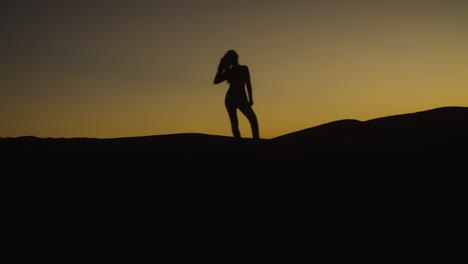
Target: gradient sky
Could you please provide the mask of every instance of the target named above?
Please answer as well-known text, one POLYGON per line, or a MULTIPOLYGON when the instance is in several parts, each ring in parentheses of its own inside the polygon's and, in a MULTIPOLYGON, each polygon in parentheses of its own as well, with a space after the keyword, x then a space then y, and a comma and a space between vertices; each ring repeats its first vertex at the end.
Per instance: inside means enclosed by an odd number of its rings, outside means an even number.
MULTIPOLYGON (((231 135, 229 120, 223 103, 228 84, 213 85, 212 81, 220 58, 228 49, 235 49, 240 54, 240 63, 249 66, 253 85, 255 111, 259 120, 261 137, 271 138, 331 121, 350 118, 361 120, 446 106, 468 106, 468 2, 447 0, 364 1, 342 0, 306 1, 200 0, 196 1, 176 0, 158 1, 124 0, 12 0, 2 2, 0 14, 0 138, 32 135, 43 137, 93 137, 106 138, 194 132, 221 135, 231 135)), ((240 115, 240 126, 243 136, 251 137, 249 123, 240 115)))

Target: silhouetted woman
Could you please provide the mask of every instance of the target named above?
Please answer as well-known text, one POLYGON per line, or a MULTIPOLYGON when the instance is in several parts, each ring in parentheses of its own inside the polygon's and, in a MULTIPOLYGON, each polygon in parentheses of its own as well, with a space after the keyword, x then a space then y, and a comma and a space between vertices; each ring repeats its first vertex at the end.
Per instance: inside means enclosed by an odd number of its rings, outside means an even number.
POLYGON ((228 112, 232 128, 233 136, 237 138, 241 137, 238 126, 237 109, 239 109, 247 118, 251 124, 253 138, 259 139, 259 131, 257 118, 252 108, 253 102, 251 81, 248 67, 243 65, 239 65, 238 58, 238 54, 233 50, 229 50, 223 57, 219 63, 218 70, 214 79, 214 84, 218 84, 226 80, 230 85, 225 98, 225 105, 228 112), (247 88, 247 94, 245 89, 245 88, 247 88))

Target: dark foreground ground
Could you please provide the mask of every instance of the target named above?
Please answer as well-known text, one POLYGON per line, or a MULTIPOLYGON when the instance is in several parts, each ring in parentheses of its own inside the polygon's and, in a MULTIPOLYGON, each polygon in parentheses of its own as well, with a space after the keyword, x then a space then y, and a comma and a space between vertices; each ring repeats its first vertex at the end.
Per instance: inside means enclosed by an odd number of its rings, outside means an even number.
POLYGON ((379 255, 384 257, 410 255, 420 258, 434 255, 451 256, 462 255, 466 249, 466 209, 465 196, 468 161, 468 108, 452 107, 367 121, 343 120, 308 129, 273 139, 256 142, 247 139, 237 140, 231 138, 198 134, 185 134, 119 139, 46 139, 30 137, 0 139, 2 173, 0 189, 2 197, 2 239, 7 256, 14 256, 14 262, 65 263, 177 263, 181 262, 212 263, 254 263, 310 261, 326 258, 379 255))

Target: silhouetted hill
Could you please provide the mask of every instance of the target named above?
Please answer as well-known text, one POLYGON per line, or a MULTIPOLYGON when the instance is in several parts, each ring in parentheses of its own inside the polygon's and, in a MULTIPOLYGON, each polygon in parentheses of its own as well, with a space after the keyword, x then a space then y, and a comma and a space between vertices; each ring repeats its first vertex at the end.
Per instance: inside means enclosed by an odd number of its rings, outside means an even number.
POLYGON ((26 150, 63 151, 105 151, 130 149, 149 150, 159 152, 168 152, 172 153, 193 152, 199 151, 206 152, 215 151, 213 152, 235 149, 252 143, 252 139, 247 139, 237 140, 231 137, 192 133, 186 133, 184 134, 176 134, 149 136, 121 138, 100 139, 96 138, 39 138, 32 136, 13 138, 0 138, 0 143, 3 148, 13 152, 26 150))
POLYGON ((464 107, 445 107, 414 113, 384 117, 362 122, 355 120, 341 120, 281 136, 273 139, 276 144, 287 145, 296 147, 299 145, 310 147, 310 145, 324 146, 328 145, 333 146, 354 146, 359 147, 372 144, 380 147, 383 145, 404 147, 418 145, 442 145, 450 142, 458 144, 468 141, 465 135, 468 131, 468 108, 464 107))
POLYGON ((18 260, 53 263, 84 263, 102 259, 114 263, 140 263, 193 261, 207 263, 245 263, 317 261, 319 256, 348 255, 368 256, 369 252, 388 255, 411 254, 419 257, 429 254, 455 255, 464 252, 464 245, 458 242, 465 234, 464 199, 468 154, 468 107, 446 107, 415 113, 380 118, 367 121, 341 120, 266 140, 257 141, 202 134, 182 134, 110 139, 76 138, 68 139, 27 137, 13 138, 0 138, 2 173, 0 188, 4 201, 2 238, 8 244, 6 248, 18 260))

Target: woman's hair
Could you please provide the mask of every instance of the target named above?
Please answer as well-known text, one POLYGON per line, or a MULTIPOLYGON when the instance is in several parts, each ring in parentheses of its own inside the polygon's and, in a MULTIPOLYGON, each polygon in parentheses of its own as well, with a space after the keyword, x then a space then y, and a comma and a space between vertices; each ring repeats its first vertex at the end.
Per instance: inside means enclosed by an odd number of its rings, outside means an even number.
POLYGON ((222 66, 224 69, 228 69, 234 64, 238 64, 238 57, 239 57, 236 51, 232 50, 228 50, 221 60, 220 64, 222 64, 222 66))

